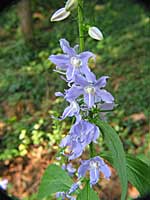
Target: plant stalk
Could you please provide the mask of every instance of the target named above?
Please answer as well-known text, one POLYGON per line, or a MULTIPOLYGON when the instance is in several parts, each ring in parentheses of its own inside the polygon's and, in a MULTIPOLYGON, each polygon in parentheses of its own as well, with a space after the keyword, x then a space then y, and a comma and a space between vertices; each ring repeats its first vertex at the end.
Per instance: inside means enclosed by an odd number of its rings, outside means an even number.
MULTIPOLYGON (((83 0, 78 0, 78 19, 79 35, 80 51, 81 52, 83 52, 85 48, 84 35, 84 19, 83 4, 83 0)), ((91 159, 94 155, 94 152, 93 143, 92 141, 89 145, 90 153, 90 157, 91 159)))
POLYGON ((92 141, 89 145, 90 151, 90 158, 94 157, 94 152, 93 143, 92 141))
POLYGON ((83 5, 83 0, 78 0, 78 20, 79 34, 79 38, 80 48, 80 52, 84 51, 85 46, 84 41, 84 20, 83 5))

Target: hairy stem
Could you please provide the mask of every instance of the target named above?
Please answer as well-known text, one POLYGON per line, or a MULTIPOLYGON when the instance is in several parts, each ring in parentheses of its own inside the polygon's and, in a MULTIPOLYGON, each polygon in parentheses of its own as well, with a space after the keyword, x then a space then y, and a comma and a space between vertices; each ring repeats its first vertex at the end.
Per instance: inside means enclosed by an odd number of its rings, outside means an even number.
POLYGON ((84 51, 84 26, 83 28, 84 23, 84 19, 83 6, 83 0, 78 0, 78 22, 79 32, 79 36, 80 50, 81 52, 84 51))

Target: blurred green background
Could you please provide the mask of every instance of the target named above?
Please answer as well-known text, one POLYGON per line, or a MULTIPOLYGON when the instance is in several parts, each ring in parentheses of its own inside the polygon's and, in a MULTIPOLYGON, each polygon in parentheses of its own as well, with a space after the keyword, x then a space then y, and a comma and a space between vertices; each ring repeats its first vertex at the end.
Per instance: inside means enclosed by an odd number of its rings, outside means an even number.
MULTIPOLYGON (((35 179, 38 183, 43 171, 37 168, 44 166, 53 161, 59 143, 62 137, 69 129, 71 121, 67 120, 59 122, 51 118, 51 115, 60 116, 67 104, 61 99, 55 98, 54 93, 57 91, 62 91, 66 86, 64 82, 53 70, 55 67, 48 59, 48 55, 60 53, 59 38, 66 38, 73 46, 78 43, 78 37, 77 16, 75 11, 67 20, 55 23, 50 23, 50 17, 53 12, 64 5, 64 1, 44 0, 30 0, 31 17, 29 17, 29 23, 31 30, 27 33, 23 32, 22 27, 23 19, 22 17, 21 2, 6 9, 0 14, 0 120, 0 178, 5 177, 10 181, 9 192, 21 198, 32 200, 36 199, 36 194, 38 184, 34 186, 26 183, 31 181, 22 179, 19 174, 18 177, 21 185, 23 183, 22 189, 15 183, 14 174, 18 172, 11 170, 17 166, 22 166, 22 170, 27 169, 23 166, 30 165, 34 165, 29 160, 43 160, 43 164, 36 168, 38 175, 38 182, 35 175, 27 168, 31 178, 35 179), (33 190, 27 190, 32 186, 33 190)), ((95 53, 97 57, 96 64, 91 63, 91 69, 96 73, 97 77, 104 75, 110 75, 107 88, 114 96, 118 105, 117 109, 108 116, 108 120, 120 136, 123 142, 126 152, 136 155, 146 162, 150 162, 150 121, 150 56, 148 55, 150 50, 150 37, 148 9, 143 5, 131 0, 86 0, 84 5, 86 23, 99 27, 102 31, 104 36, 104 40, 97 42, 85 35, 86 45, 86 49, 95 53)))

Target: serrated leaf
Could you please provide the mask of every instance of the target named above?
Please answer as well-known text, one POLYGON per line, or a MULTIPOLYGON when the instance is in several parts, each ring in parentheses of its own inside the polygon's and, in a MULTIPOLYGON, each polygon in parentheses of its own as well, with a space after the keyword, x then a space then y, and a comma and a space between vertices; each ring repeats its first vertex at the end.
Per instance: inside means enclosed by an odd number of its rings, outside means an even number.
POLYGON ((91 188, 89 182, 87 182, 83 190, 82 189, 77 198, 77 200, 99 200, 97 193, 91 188))
POLYGON ((125 200, 126 199, 127 189, 128 184, 127 179, 126 161, 125 153, 123 147, 122 143, 119 137, 113 128, 106 123, 106 122, 97 120, 99 121, 97 121, 95 122, 98 127, 99 127, 101 131, 104 136, 104 139, 107 146, 112 154, 113 164, 116 169, 118 173, 118 175, 120 179, 122 190, 121 200, 125 200))
POLYGON ((59 192, 64 191, 64 192, 68 191, 70 187, 73 183, 72 179, 69 176, 67 172, 66 172, 60 167, 56 165, 50 165, 45 171, 40 184, 38 194, 38 199, 42 200, 41 199, 49 196, 57 192, 59 192))
MULTIPOLYGON (((150 166, 146 163, 141 160, 141 159, 134 157, 130 155, 126 155, 127 165, 127 170, 128 180, 133 186, 137 188, 137 189, 142 196, 148 193, 150 193, 150 166)), ((110 162, 113 166, 113 162, 111 153, 107 152, 103 152, 100 156, 104 158, 110 162)))

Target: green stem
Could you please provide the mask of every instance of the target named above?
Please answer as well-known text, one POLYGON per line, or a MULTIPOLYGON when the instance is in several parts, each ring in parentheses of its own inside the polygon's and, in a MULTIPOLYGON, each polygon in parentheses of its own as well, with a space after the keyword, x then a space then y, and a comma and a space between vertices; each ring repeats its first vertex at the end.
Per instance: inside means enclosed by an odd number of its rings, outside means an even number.
POLYGON ((94 157, 94 152, 93 143, 92 141, 89 145, 90 149, 90 158, 94 157))
MULTIPOLYGON (((80 50, 81 52, 84 51, 85 46, 84 41, 84 20, 83 5, 83 0, 78 0, 78 20, 79 34, 80 50)), ((94 156, 94 152, 93 143, 92 141, 89 146, 90 150, 90 157, 92 158, 94 156)))
MULTIPOLYGON (((94 157, 95 154, 94 149, 94 145, 92 141, 89 145, 90 157, 90 158, 94 157)), ((89 122, 93 124, 94 120, 93 119, 93 114, 90 110, 89 115, 89 122)))
POLYGON ((84 21, 83 6, 83 0, 78 0, 78 20, 79 34, 80 49, 81 52, 84 51, 84 29, 83 24, 84 26, 84 21))

